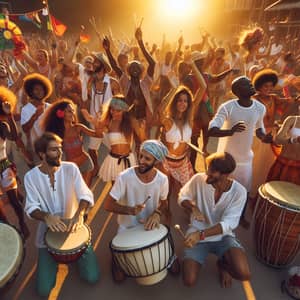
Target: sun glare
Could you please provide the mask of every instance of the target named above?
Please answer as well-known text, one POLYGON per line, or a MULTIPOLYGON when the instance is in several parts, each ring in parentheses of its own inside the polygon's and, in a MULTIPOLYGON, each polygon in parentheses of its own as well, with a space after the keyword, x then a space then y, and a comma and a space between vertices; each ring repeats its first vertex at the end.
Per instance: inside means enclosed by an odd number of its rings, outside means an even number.
POLYGON ((194 14, 195 12, 198 8, 197 1, 198 3, 201 1, 193 0, 160 0, 159 2, 161 6, 161 11, 165 16, 172 17, 188 17, 194 14))

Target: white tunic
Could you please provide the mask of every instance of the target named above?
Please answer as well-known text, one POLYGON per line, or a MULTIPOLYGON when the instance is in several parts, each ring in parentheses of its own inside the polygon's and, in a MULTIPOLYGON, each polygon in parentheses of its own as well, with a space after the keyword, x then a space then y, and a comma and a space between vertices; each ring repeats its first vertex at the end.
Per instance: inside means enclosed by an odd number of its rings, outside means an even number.
POLYGON ((119 204, 129 206, 134 206, 139 204, 143 204, 149 195, 150 199, 146 202, 146 206, 139 215, 135 216, 131 215, 119 215, 118 217, 119 231, 126 228, 133 227, 139 224, 139 220, 143 219, 144 220, 148 218, 154 211, 158 206, 160 200, 166 200, 168 193, 169 189, 168 180, 167 176, 160 171, 156 169, 156 174, 154 178, 151 182, 147 183, 142 182, 137 176, 135 171, 135 167, 131 167, 120 173, 115 182, 110 192, 111 197, 113 197, 119 204))
POLYGON ((253 104, 249 107, 244 107, 239 105, 237 98, 226 102, 221 105, 213 119, 209 125, 209 129, 215 127, 225 129, 223 130, 230 129, 236 124, 241 121, 245 121, 246 129, 242 132, 238 132, 230 136, 219 138, 218 148, 217 152, 229 152, 234 158, 236 160, 237 166, 232 176, 235 179, 245 186, 249 192, 251 188, 253 151, 252 150, 253 137, 255 134, 256 129, 261 128, 265 132, 263 121, 264 116, 266 111, 265 106, 258 101, 253 99, 253 104))
POLYGON ((186 234, 211 227, 220 223, 222 227, 223 233, 219 235, 208 237, 202 242, 206 242, 219 241, 226 235, 234 236, 233 230, 238 226, 240 217, 247 198, 247 193, 245 189, 241 184, 234 180, 229 191, 223 193, 216 205, 214 200, 215 189, 211 184, 207 184, 206 181, 207 176, 203 173, 198 173, 192 177, 186 185, 181 188, 178 199, 178 203, 181 204, 184 200, 188 200, 194 202, 201 212, 204 213, 209 223, 203 222, 199 222, 195 220, 191 220, 191 225, 186 234))
MULTIPOLYGON (((20 122, 21 126, 22 126, 28 122, 35 113, 37 109, 33 104, 29 102, 22 108, 21 113, 21 118, 20 122)), ((31 140, 30 142, 32 146, 33 145, 36 139, 42 135, 41 124, 40 124, 45 111, 44 111, 38 118, 34 123, 32 128, 30 132, 30 136, 31 140)), ((49 103, 45 103, 45 110, 51 105, 49 103)))
MULTIPOLYGON (((54 174, 55 185, 54 186, 54 190, 51 185, 49 176, 46 174, 40 171, 39 166, 32 169, 25 174, 24 180, 24 184, 26 192, 26 198, 25 211, 28 216, 36 209, 66 218, 72 218, 76 211, 77 211, 80 200, 85 200, 89 202, 92 207, 94 203, 94 198, 92 193, 85 183, 78 168, 74 163, 68 162, 62 162, 60 167, 54 174)), ((44 235, 47 228, 45 222, 40 222, 37 232, 36 241, 36 247, 45 247, 44 240, 44 235)))

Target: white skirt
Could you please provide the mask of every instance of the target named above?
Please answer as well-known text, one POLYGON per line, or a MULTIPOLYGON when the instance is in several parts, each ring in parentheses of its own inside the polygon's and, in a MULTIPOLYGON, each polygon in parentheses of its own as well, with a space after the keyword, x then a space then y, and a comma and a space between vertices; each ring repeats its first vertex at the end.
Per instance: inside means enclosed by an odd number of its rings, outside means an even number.
MULTIPOLYGON (((119 158, 115 158, 108 154, 103 163, 99 171, 98 175, 104 182, 115 181, 117 176, 124 170, 128 167, 125 163, 124 159, 119 160, 119 158), (118 161, 120 162, 118 165, 118 161)), ((136 165, 136 159, 134 154, 130 153, 127 158, 130 162, 130 166, 132 166, 136 165)))

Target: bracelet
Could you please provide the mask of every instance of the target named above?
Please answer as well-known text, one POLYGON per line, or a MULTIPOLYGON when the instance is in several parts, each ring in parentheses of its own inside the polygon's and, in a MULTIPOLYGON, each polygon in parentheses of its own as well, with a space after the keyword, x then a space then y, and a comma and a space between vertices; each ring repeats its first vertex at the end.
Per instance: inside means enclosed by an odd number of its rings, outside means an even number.
POLYGON ((157 213, 160 217, 161 215, 161 211, 160 211, 157 209, 155 209, 154 213, 157 213))
POLYGON ((205 239, 205 234, 204 230, 200 230, 199 233, 199 240, 201 241, 205 239))
POLYGON ((297 143, 297 137, 290 137, 288 141, 290 144, 294 144, 297 143))

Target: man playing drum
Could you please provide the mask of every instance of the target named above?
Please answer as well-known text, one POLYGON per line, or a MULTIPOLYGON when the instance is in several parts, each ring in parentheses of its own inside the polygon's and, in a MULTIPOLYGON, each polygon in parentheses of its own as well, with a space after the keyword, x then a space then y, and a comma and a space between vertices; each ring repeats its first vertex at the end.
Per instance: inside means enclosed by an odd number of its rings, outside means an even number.
MULTIPOLYGON (((167 205, 167 198, 169 187, 167 176, 154 167, 164 159, 168 152, 166 147, 160 141, 154 140, 147 140, 141 144, 138 160, 138 165, 127 169, 118 176, 105 202, 104 207, 107 210, 119 214, 118 219, 119 231, 136 226, 143 221, 145 230, 151 230, 159 226, 162 212, 166 211, 167 205)), ((116 265, 114 261, 112 267, 114 280, 120 282, 125 279, 125 275, 116 265)))
POLYGON ((208 169, 206 174, 200 173, 194 175, 191 179, 180 191, 178 201, 181 206, 190 212, 191 220, 191 225, 187 232, 185 239, 186 248, 184 253, 183 274, 183 281, 186 286, 192 286, 196 283, 199 271, 209 253, 213 253, 218 256, 218 265, 222 287, 229 287, 231 284, 232 277, 239 280, 246 281, 250 279, 250 271, 244 249, 234 235, 233 230, 238 226, 240 217, 247 198, 247 193, 245 188, 235 180, 228 177, 234 171, 236 164, 235 160, 230 154, 226 153, 214 153, 207 158, 207 163, 208 169))
MULTIPOLYGON (((39 221, 39 226, 37 231, 36 244, 39 250, 37 273, 37 290, 39 295, 43 296, 47 296, 55 285, 57 269, 58 264, 47 251, 44 241, 44 236, 48 226, 51 231, 60 232, 68 231, 73 232, 83 226, 84 215, 87 209, 94 204, 93 195, 85 183, 78 168, 74 163, 68 162, 61 162, 62 152, 62 140, 57 135, 47 132, 35 141, 35 150, 41 160, 41 165, 37 166, 25 174, 24 182, 26 193, 26 203, 25 210, 28 216, 39 221), (64 222, 62 218, 71 220, 68 227, 64 222)), ((92 247, 89 245, 84 253, 78 261, 80 276, 89 283, 94 283, 98 281, 99 277, 99 270, 97 261, 92 247)))

